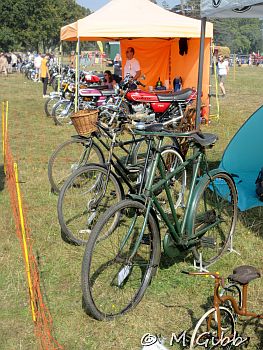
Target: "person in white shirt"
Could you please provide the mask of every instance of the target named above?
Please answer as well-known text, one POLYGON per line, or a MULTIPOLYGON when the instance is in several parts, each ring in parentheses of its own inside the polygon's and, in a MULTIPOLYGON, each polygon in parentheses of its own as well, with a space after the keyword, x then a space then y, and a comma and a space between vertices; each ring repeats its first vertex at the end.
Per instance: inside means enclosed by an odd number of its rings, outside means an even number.
POLYGON ((11 62, 13 70, 16 70, 17 68, 17 56, 13 53, 11 53, 11 62))
POLYGON ((40 70, 41 66, 42 58, 40 53, 38 53, 34 59, 34 65, 36 73, 36 77, 38 80, 39 82, 40 80, 40 70))
POLYGON ((224 84, 225 79, 229 71, 229 68, 228 61, 224 60, 224 56, 223 55, 219 55, 218 60, 218 71, 219 85, 222 92, 223 97, 225 97, 226 93, 225 89, 224 84))
POLYGON ((141 70, 140 65, 138 60, 133 57, 135 53, 135 51, 133 47, 128 47, 126 51, 126 56, 127 60, 124 67, 124 76, 125 78, 128 73, 134 80, 140 79, 139 78, 141 74, 141 70))

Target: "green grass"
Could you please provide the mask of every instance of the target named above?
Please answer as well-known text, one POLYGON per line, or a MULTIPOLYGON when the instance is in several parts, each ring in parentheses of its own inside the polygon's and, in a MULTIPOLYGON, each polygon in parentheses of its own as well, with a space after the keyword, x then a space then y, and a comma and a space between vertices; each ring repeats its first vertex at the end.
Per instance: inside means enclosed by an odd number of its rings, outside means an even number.
MULTIPOLYGON (((19 168, 19 178, 28 220, 33 240, 35 255, 39 255, 39 269, 44 300, 52 315, 53 321, 54 337, 67 349, 79 350, 90 349, 109 349, 128 350, 141 349, 140 340, 144 333, 149 332, 161 334, 169 339, 173 331, 177 334, 192 327, 203 313, 210 306, 213 289, 213 280, 205 278, 193 278, 181 274, 180 270, 189 268, 190 255, 171 265, 164 261, 141 303, 132 312, 111 322, 99 322, 92 319, 83 312, 81 302, 80 271, 84 247, 72 247, 62 241, 56 214, 57 197, 51 194, 47 176, 48 158, 57 145, 70 137, 74 132, 72 128, 56 127, 50 119, 44 116, 41 84, 30 82, 21 75, 11 75, 6 78, 0 77, 1 100, 9 100, 9 134, 11 147, 19 168)), ((15 228, 7 188, 2 174, 0 185, 0 212, 1 250, 0 297, 1 315, 0 326, 1 332, 0 349, 38 349, 29 306, 26 280, 20 245, 15 233, 15 228)), ((219 161, 228 142, 242 124, 262 103, 263 69, 259 67, 237 68, 235 81, 232 70, 226 82, 227 97, 219 101, 221 110, 219 121, 212 120, 210 127, 203 127, 204 131, 218 133, 219 139, 216 145, 209 153, 209 160, 215 163, 219 161)), ((249 264, 262 268, 263 229, 262 208, 256 208, 240 214, 234 241, 235 248, 242 255, 227 254, 210 269, 228 275, 236 265, 249 264)), ((251 282, 249 297, 249 308, 262 313, 262 279, 251 282)), ((254 321, 245 330, 245 335, 252 337, 248 349, 262 349, 262 326, 256 329, 254 321)), ((179 349, 179 345, 174 345, 171 349, 179 349)))

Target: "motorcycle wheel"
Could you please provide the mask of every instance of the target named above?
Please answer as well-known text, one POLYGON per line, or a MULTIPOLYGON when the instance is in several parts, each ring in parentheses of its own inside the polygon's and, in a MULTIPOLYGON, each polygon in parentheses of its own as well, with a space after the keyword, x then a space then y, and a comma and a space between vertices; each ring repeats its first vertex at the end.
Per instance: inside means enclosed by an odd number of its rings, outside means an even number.
POLYGON ((71 124, 70 116, 74 113, 74 103, 70 101, 66 100, 62 100, 62 101, 57 102, 54 106, 52 110, 52 116, 54 121, 56 125, 67 125, 71 124))
POLYGON ((57 78, 54 78, 51 85, 52 85, 53 90, 56 91, 57 91, 58 87, 58 82, 57 78))
POLYGON ((45 100, 44 109, 45 113, 47 117, 52 117, 52 110, 55 104, 60 101, 61 97, 59 96, 53 96, 45 100))

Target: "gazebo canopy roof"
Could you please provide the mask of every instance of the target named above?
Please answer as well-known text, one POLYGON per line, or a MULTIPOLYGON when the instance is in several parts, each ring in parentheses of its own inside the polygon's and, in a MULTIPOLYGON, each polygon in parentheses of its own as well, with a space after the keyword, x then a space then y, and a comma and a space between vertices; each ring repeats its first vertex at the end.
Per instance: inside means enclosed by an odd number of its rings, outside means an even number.
MULTIPOLYGON (((124 38, 174 38, 178 37, 193 38, 200 38, 201 25, 199 20, 194 19, 176 14, 166 10, 148 0, 111 0, 108 4, 86 17, 61 28, 61 40, 75 41, 79 37, 82 41, 86 40, 95 41, 100 40, 104 41, 117 40, 124 38)), ((206 33, 206 37, 213 37, 213 25, 207 22, 206 33)))

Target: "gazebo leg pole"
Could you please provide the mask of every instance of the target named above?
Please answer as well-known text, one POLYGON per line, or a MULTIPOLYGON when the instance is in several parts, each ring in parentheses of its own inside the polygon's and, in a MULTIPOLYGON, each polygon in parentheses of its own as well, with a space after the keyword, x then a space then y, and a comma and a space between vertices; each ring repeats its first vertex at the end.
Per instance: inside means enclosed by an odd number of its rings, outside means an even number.
POLYGON ((57 90, 58 92, 60 91, 61 83, 61 76, 62 68, 61 70, 62 58, 62 41, 60 41, 59 51, 58 64, 58 86, 57 90))
POLYGON ((197 130, 199 128, 200 120, 201 101, 202 87, 203 70, 204 58, 204 53, 205 37, 206 21, 206 17, 205 17, 201 19, 201 35, 200 42, 199 59, 198 76, 197 93, 196 112, 196 119, 195 124, 197 130))
POLYGON ((79 36, 77 42, 76 47, 75 67, 76 65, 75 70, 75 112, 79 111, 78 110, 78 105, 79 87, 79 59, 80 43, 79 36))

